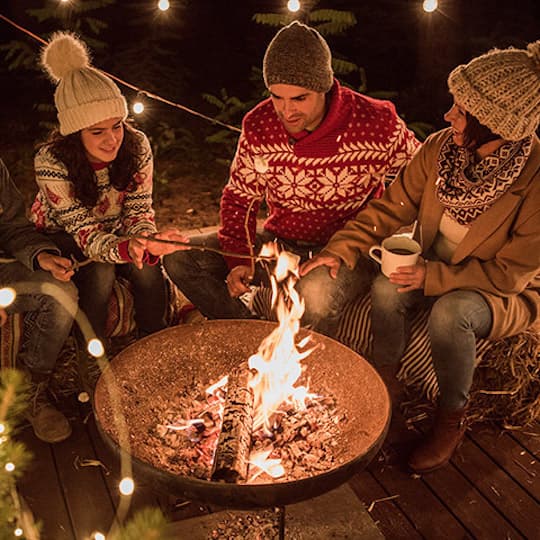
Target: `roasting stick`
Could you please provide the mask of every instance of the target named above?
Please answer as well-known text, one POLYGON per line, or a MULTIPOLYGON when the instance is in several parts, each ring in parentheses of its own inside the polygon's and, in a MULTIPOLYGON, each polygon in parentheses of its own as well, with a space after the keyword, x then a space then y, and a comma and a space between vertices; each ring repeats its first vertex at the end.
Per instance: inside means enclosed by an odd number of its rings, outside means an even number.
MULTIPOLYGON (((228 256, 236 258, 251 260, 254 265, 254 262, 263 260, 268 261, 275 260, 276 256, 270 256, 254 255, 252 250, 252 254, 239 254, 221 250, 217 248, 213 248, 202 244, 192 244, 188 242, 160 239, 149 236, 135 235, 127 237, 121 237, 118 242, 132 239, 149 240, 156 242, 161 243, 203 251, 210 251, 215 252, 224 256, 228 256)), ((89 258, 82 261, 73 260, 72 269, 76 270, 81 267, 85 266, 96 260, 89 258)))

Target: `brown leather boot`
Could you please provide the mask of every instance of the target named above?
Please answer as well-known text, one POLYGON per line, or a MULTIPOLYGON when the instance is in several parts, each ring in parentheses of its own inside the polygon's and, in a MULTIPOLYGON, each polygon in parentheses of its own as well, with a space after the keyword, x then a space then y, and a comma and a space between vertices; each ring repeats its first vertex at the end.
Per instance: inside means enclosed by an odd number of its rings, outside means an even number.
POLYGON ((66 417, 50 403, 47 394, 49 375, 38 374, 27 371, 27 376, 30 386, 30 404, 25 414, 26 419, 31 423, 36 437, 48 443, 54 443, 62 441, 68 438, 72 432, 71 427, 66 417))
POLYGON ((393 408, 394 408, 403 400, 404 390, 402 383, 396 377, 400 365, 392 365, 387 365, 377 366, 377 370, 386 386, 390 396, 393 408))
POLYGON ((451 411, 442 409, 438 410, 432 430, 424 441, 414 450, 409 459, 408 464, 411 469, 417 473, 428 473, 446 465, 462 441, 466 430, 465 421, 466 406, 460 409, 451 411))

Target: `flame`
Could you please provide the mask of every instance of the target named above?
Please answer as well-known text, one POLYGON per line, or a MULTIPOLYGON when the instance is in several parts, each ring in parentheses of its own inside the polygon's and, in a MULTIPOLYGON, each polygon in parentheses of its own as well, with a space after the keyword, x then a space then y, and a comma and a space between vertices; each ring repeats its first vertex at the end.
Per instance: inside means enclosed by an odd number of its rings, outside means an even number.
POLYGON ((250 456, 249 464, 259 469, 254 475, 249 478, 249 482, 252 482, 263 473, 266 473, 273 478, 277 478, 284 475, 285 471, 279 459, 269 459, 269 455, 271 454, 271 450, 267 450, 265 451, 253 452, 250 456))
POLYGON ((272 290, 272 305, 276 312, 279 324, 275 330, 262 341, 257 352, 249 358, 248 365, 255 373, 250 383, 254 393, 254 416, 253 431, 263 428, 266 432, 271 433, 271 417, 283 403, 292 404, 297 408, 305 408, 305 400, 309 395, 306 387, 294 387, 303 372, 301 361, 312 352, 312 348, 301 352, 297 347, 304 348, 308 344, 310 337, 303 339, 297 346, 296 337, 300 328, 300 321, 305 309, 304 303, 294 287, 299 277, 298 271, 299 257, 286 251, 279 252, 278 246, 274 243, 264 244, 261 255, 277 255, 277 262, 274 274, 271 278, 272 290))

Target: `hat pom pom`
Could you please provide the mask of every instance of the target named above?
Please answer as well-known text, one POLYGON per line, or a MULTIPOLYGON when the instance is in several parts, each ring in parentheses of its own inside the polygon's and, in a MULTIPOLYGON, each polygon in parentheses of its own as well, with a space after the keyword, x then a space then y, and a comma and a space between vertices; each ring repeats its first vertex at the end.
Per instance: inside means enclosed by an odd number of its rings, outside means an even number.
POLYGON ((540 39, 528 45, 527 50, 533 61, 535 68, 538 72, 539 77, 540 75, 540 39))
POLYGON ((42 52, 41 61, 43 66, 51 78, 55 81, 62 79, 71 71, 81 69, 89 66, 90 57, 86 45, 75 36, 69 33, 60 32, 53 35, 50 41, 44 48, 42 52))

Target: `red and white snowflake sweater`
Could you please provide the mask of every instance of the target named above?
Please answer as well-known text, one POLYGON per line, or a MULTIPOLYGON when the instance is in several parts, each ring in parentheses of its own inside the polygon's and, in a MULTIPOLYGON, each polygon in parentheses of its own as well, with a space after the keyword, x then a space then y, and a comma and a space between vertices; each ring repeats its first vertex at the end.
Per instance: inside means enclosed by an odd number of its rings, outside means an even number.
MULTIPOLYGON (((263 101, 245 116, 237 149, 230 171, 230 177, 221 198, 219 239, 222 249, 229 252, 245 254, 249 252, 246 236, 246 214, 250 211, 248 226, 250 238, 254 239, 257 213, 262 200, 266 199, 268 214, 263 227, 278 237, 323 245, 373 197, 380 197, 384 189, 384 181, 393 178, 402 166, 410 160, 419 145, 413 133, 407 129, 391 102, 373 99, 341 86, 336 80, 331 91, 329 107, 323 122, 316 130, 293 135, 287 132, 277 115, 270 99, 263 101)), ((230 267, 245 263, 245 259, 227 258, 230 267)))
MULTIPOLYGON (((127 241, 122 241, 121 237, 145 233, 154 234, 156 230, 152 200, 153 172, 153 160, 151 148, 147 137, 138 130, 137 135, 141 137, 144 156, 139 170, 135 176, 136 189, 132 191, 119 191, 110 185, 108 164, 96 164, 94 167, 97 178, 99 195, 97 203, 91 210, 86 207, 74 196, 74 186, 68 179, 68 173, 65 165, 53 157, 47 147, 42 147, 37 153, 34 161, 36 177, 39 190, 31 209, 31 218, 38 230, 50 232, 63 230, 72 235, 86 257, 102 262, 123 263, 130 261, 127 249, 127 241)), ((153 263, 153 258, 149 256, 147 262, 153 263)))

